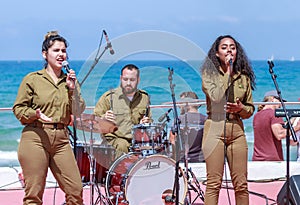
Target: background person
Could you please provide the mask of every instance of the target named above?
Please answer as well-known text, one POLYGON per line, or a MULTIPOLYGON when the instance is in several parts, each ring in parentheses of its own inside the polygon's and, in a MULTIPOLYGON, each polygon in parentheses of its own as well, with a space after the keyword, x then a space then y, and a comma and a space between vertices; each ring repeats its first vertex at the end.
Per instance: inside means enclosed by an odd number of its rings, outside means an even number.
POLYGON ((185 137, 184 141, 188 143, 188 150, 186 150, 188 155, 188 161, 191 162, 204 162, 204 158, 202 150, 203 127, 206 119, 206 116, 200 113, 198 110, 200 106, 198 105, 191 105, 192 102, 196 102, 192 100, 194 100, 198 99, 198 97, 196 93, 189 91, 185 92, 182 92, 180 95, 181 100, 187 102, 186 105, 184 102, 183 104, 180 108, 180 114, 179 118, 181 122, 180 126, 182 130, 181 133, 182 136, 187 136, 187 140, 185 137))
POLYGON ((67 41, 56 32, 48 32, 43 42, 42 49, 42 55, 46 62, 44 69, 30 73, 25 76, 19 88, 17 96, 13 107, 13 111, 18 120, 25 126, 23 130, 18 150, 18 158, 23 171, 25 186, 25 195, 23 199, 23 204, 42 204, 44 191, 48 169, 49 166, 61 189, 65 192, 66 204, 73 204, 82 205, 82 183, 78 167, 71 147, 69 143, 69 138, 67 128, 71 120, 71 114, 79 115, 85 110, 85 103, 81 96, 75 73, 72 69, 67 75, 62 70, 62 62, 67 59, 67 41))
POLYGON ((107 143, 115 147, 117 152, 117 155, 123 153, 128 153, 129 148, 132 144, 132 130, 133 126, 138 124, 149 123, 151 117, 151 113, 149 109, 150 99, 147 92, 138 89, 138 85, 140 81, 139 68, 132 64, 128 64, 123 67, 121 71, 120 82, 120 86, 112 90, 105 92, 100 98, 95 107, 94 112, 96 116, 104 117, 104 118, 113 122, 118 126, 118 130, 112 133, 105 134, 105 136, 107 143))
MULTIPOLYGON (((281 117, 275 117, 275 109, 281 108, 281 104, 273 104, 259 105, 258 110, 253 119, 254 141, 252 161, 284 161, 281 139, 286 139, 286 130, 287 129, 283 128, 284 122, 281 117)), ((275 90, 265 92, 263 102, 280 102, 279 96, 275 90)), ((290 143, 292 146, 298 144, 291 140, 290 143)), ((298 126, 296 126, 294 131, 298 131, 298 126)))
POLYGON ((247 182, 247 173, 248 149, 242 119, 250 118, 255 109, 253 104, 252 95, 252 90, 255 86, 255 75, 246 55, 241 45, 229 34, 224 36, 219 36, 212 45, 202 66, 202 89, 206 96, 206 101, 208 118, 205 122, 202 148, 205 157, 207 177, 207 184, 205 194, 205 205, 214 205, 218 204, 219 192, 221 187, 224 168, 225 157, 226 156, 235 193, 235 200, 237 205, 245 205, 249 204, 249 196, 247 182))

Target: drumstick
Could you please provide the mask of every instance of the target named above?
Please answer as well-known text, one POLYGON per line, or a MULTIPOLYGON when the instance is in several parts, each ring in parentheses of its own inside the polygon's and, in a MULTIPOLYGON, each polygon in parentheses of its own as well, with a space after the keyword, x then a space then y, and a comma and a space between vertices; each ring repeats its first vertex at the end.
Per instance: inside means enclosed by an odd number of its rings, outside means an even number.
POLYGON ((114 111, 113 110, 113 104, 112 93, 112 89, 110 89, 110 110, 114 111))
POLYGON ((148 117, 149 113, 150 102, 150 98, 149 96, 148 102, 146 106, 146 109, 144 117, 148 117))

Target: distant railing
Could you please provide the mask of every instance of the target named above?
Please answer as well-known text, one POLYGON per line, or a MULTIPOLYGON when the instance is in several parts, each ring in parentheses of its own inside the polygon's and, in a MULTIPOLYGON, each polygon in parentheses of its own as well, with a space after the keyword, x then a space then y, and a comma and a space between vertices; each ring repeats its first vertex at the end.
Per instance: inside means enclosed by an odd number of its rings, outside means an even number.
MULTIPOLYGON (((170 108, 174 106, 171 104, 162 104, 160 105, 150 105, 150 108, 170 108)), ((269 105, 275 104, 273 105, 282 104, 279 102, 253 102, 254 105, 266 105, 271 104, 269 105)), ((206 105, 206 102, 200 102, 196 103, 183 103, 177 104, 177 107, 187 104, 190 105, 206 105)), ((300 104, 299 100, 298 102, 284 102, 284 104, 288 106, 291 105, 300 105, 300 104)), ((13 109, 10 107, 3 107, 5 108, 0 108, 0 111, 9 111, 13 109)), ((87 105, 86 110, 92 110, 96 107, 94 106, 88 106, 87 105)))

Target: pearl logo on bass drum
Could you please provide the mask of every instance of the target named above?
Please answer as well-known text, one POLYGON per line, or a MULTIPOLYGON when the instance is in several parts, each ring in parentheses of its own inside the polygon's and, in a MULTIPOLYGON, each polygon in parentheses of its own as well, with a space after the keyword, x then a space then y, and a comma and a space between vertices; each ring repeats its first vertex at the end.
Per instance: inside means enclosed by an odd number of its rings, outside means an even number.
POLYGON ((149 161, 145 163, 145 170, 158 169, 160 169, 160 162, 159 160, 156 164, 151 162, 152 161, 149 161))

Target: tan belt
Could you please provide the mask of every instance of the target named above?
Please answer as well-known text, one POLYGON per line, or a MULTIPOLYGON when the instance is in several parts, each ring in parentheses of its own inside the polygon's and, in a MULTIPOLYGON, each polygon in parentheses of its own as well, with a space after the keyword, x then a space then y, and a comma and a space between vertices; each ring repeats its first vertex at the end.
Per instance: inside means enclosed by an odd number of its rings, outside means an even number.
MULTIPOLYGON (((224 120, 224 116, 225 118, 224 114, 213 114, 209 115, 207 119, 211 119, 215 121, 220 121, 224 120)), ((227 121, 238 120, 240 119, 240 116, 238 114, 226 113, 226 119, 227 121)))
POLYGON ((29 124, 26 124, 31 127, 45 128, 52 129, 63 129, 67 126, 61 123, 44 123, 37 121, 29 124))

